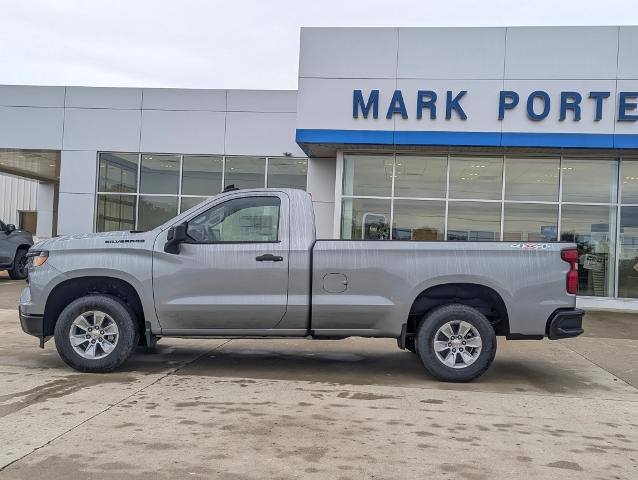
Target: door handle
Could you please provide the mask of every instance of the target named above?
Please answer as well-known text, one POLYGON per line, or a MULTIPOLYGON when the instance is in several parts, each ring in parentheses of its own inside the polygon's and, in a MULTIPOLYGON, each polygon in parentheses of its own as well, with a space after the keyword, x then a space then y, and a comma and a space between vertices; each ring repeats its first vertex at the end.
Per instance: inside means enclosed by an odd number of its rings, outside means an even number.
POLYGON ((271 254, 264 254, 259 256, 258 257, 257 255, 256 260, 261 262, 266 261, 278 262, 283 261, 283 257, 282 256, 278 256, 271 254))

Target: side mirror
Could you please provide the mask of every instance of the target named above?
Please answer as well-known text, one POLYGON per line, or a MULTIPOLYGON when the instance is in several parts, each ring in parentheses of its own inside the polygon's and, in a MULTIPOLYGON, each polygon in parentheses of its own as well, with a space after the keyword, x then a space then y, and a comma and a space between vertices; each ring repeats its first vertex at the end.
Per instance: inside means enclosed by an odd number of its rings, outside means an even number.
POLYGON ((9 234, 16 230, 16 226, 13 224, 7 224, 5 228, 6 235, 7 234, 9 234))
POLYGON ((187 223, 185 222, 183 223, 169 228, 167 235, 167 240, 164 246, 164 252, 172 254, 179 254, 180 250, 180 244, 184 242, 187 238, 187 223))

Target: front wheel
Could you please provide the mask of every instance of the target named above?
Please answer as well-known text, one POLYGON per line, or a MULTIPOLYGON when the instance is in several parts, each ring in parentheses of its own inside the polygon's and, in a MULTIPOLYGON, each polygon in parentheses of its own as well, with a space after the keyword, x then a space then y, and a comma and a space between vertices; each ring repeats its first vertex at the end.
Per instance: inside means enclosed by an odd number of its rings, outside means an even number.
POLYGON ((54 332, 56 347, 61 358, 71 367, 82 372, 104 373, 113 371, 129 358, 138 342, 139 334, 134 314, 128 306, 116 297, 96 294, 79 298, 68 305, 62 312, 57 321, 54 332))
POLYGON ((431 311, 423 320, 419 326, 416 339, 418 355, 427 371, 438 380, 449 382, 465 382, 473 380, 483 374, 490 366, 495 356, 496 348, 496 336, 493 328, 485 316, 477 310, 466 305, 458 304, 450 304, 431 311))
POLYGON ((26 250, 21 249, 16 252, 15 258, 13 264, 13 268, 8 271, 10 279, 15 280, 24 280, 28 277, 26 250))

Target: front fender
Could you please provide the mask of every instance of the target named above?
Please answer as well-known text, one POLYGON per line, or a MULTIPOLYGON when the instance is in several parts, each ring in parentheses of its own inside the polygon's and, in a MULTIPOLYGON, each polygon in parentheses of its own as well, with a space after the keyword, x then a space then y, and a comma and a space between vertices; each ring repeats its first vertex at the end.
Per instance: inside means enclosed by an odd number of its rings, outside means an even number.
POLYGON ((149 261, 148 269, 143 273, 138 270, 135 272, 116 269, 95 267, 79 268, 65 272, 55 284, 49 284, 47 295, 56 287, 66 281, 79 278, 94 277, 104 277, 117 279, 125 282, 131 285, 138 295, 143 309, 145 320, 151 323, 151 327, 155 332, 161 329, 155 310, 152 291, 152 273, 149 261))

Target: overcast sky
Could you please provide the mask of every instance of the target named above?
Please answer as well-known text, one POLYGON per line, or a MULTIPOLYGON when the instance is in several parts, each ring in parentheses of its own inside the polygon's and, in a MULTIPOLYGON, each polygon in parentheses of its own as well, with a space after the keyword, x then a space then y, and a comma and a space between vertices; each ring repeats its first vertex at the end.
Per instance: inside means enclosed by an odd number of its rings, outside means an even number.
POLYGON ((296 89, 296 85, 300 26, 498 26, 521 25, 617 25, 638 24, 638 0, 308 0, 47 0, 0 0, 0 84, 25 84, 221 88, 296 89))

